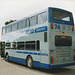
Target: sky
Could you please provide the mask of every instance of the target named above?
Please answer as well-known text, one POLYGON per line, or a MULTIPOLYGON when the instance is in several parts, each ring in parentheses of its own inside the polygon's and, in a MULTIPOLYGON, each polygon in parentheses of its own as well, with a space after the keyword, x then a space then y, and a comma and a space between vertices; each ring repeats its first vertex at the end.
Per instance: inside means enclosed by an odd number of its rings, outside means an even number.
MULTIPOLYGON (((54 7, 64 9, 72 12, 73 13, 74 21, 75 23, 75 0, 0 0, 0 34, 1 34, 1 30, 3 26, 4 26, 6 21, 13 20, 18 20, 26 16, 30 15, 39 11, 47 8, 48 7, 54 7)), ((0 41, 1 39, 1 35, 0 36, 0 41)))

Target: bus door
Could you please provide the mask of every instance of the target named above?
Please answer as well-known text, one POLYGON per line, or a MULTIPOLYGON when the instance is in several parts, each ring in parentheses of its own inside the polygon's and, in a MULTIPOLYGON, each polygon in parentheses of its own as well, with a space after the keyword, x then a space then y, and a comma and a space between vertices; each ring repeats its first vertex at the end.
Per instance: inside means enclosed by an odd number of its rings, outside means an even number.
POLYGON ((5 42, 1 42, 1 57, 4 57, 5 47, 5 42))

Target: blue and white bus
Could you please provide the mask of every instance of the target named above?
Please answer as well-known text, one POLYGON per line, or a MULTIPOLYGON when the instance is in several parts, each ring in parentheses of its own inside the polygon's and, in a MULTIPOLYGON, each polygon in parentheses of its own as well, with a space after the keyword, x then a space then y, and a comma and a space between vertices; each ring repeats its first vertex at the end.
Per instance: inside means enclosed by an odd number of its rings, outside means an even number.
POLYGON ((68 11, 62 9, 49 7, 48 8, 32 15, 26 17, 17 21, 11 23, 7 25, 2 28, 2 42, 6 43, 5 44, 5 54, 4 52, 5 60, 7 61, 11 61, 23 64, 27 66, 29 68, 36 67, 48 69, 52 69, 62 67, 68 66, 75 65, 75 44, 74 29, 74 25, 72 13, 68 11))

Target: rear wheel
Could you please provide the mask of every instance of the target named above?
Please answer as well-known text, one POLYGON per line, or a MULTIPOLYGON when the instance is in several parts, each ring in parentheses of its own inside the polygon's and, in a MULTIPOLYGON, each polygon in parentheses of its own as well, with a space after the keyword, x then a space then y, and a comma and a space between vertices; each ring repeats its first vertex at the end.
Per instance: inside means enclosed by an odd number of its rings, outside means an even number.
POLYGON ((27 66, 28 68, 32 68, 33 66, 33 61, 31 56, 28 56, 27 61, 27 66))

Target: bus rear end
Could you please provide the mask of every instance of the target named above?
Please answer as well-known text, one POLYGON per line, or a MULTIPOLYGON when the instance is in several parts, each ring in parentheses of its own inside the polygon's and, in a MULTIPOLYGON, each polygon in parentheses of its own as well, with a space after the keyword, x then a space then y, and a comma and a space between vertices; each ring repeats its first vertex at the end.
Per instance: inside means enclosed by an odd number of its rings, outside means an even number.
POLYGON ((75 44, 74 29, 74 24, 73 20, 72 13, 69 12, 64 10, 54 8, 50 8, 48 9, 49 11, 49 43, 50 57, 50 67, 51 69, 56 68, 68 66, 75 65, 75 47, 74 42, 75 44))

